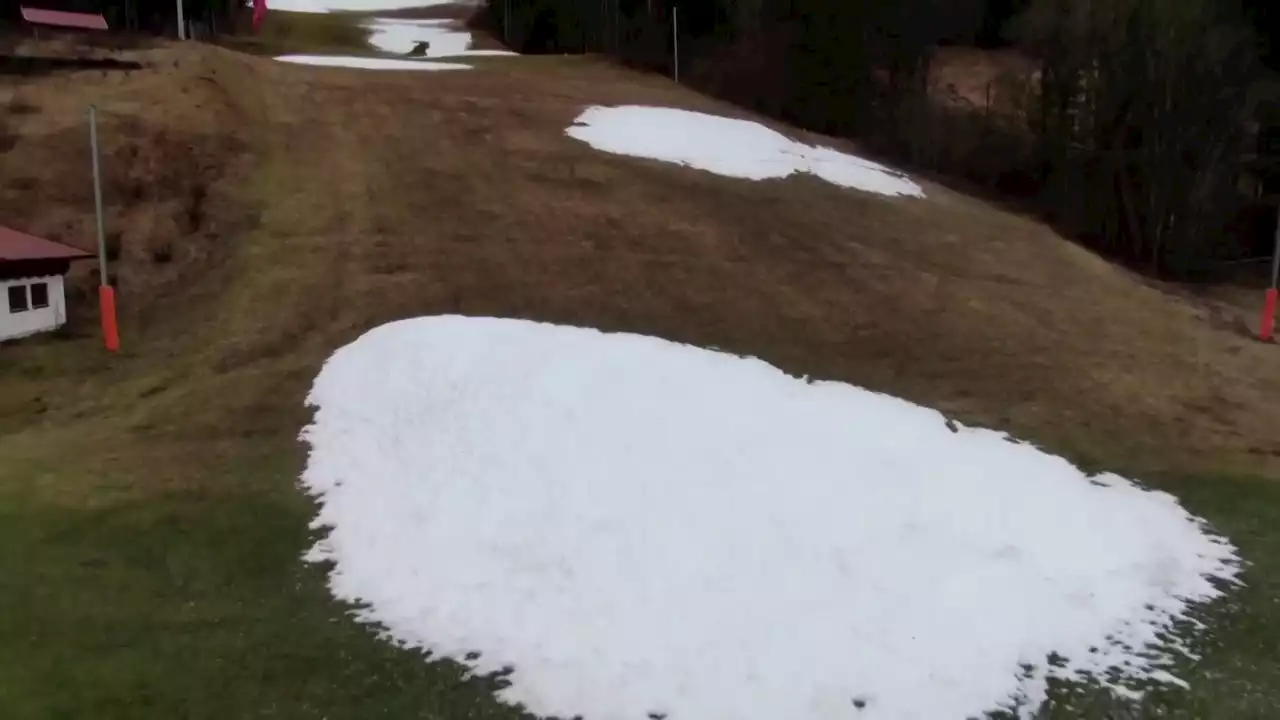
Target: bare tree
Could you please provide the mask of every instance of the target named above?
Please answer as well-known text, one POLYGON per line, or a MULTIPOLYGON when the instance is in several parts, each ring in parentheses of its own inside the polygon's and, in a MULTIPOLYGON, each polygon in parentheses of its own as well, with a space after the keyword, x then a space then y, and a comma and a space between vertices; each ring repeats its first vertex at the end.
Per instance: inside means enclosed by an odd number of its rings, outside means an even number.
POLYGON ((1074 216, 1081 232, 1101 248, 1165 274, 1187 275, 1204 265, 1233 208, 1234 189, 1249 110, 1249 88, 1256 75, 1251 39, 1239 16, 1219 0, 1039 0, 1024 19, 1021 31, 1022 46, 1040 58, 1039 127, 1055 213, 1074 216))

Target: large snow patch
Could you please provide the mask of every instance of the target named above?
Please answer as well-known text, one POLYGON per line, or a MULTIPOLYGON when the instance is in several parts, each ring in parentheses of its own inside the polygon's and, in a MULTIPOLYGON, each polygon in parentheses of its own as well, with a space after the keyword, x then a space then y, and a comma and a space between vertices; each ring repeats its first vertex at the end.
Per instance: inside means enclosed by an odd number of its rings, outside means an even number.
POLYGON ((635 720, 657 712, 676 720, 964 719, 1021 696, 1035 705, 1043 699, 1045 676, 1124 666, 1130 678, 1165 680, 1164 655, 1142 652, 1189 604, 1219 596, 1213 578, 1232 580, 1238 569, 1233 547, 1212 535, 1169 494, 1142 490, 1114 474, 1088 478, 1071 464, 996 432, 950 425, 934 410, 844 384, 792 378, 766 363, 646 337, 510 320, 449 316, 408 320, 381 326, 332 354, 307 399, 318 410, 303 437, 312 446, 302 485, 320 501, 316 526, 330 529, 307 558, 332 561, 331 590, 399 641, 466 662, 480 673, 515 668, 503 696, 540 715, 635 720), (1054 651, 1068 658, 1064 668, 1045 668, 1054 651))
POLYGON ((645 106, 592 107, 584 111, 566 131, 568 135, 605 152, 660 160, 684 165, 731 177, 755 180, 783 178, 796 173, 810 173, 839 186, 887 195, 924 197, 923 189, 901 172, 830 148, 811 146, 791 139, 758 123, 678 109, 645 106))

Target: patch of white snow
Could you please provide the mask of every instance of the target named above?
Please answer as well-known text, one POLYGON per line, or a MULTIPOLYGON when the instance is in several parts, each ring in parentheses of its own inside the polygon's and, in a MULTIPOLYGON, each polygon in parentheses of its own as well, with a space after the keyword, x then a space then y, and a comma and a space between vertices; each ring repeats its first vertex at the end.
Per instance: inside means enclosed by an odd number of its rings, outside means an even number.
POLYGON ((270 11, 302 12, 309 13, 350 12, 373 12, 427 7, 452 4, 457 0, 269 0, 270 11))
POLYGON ((470 69, 470 66, 464 64, 417 60, 369 57, 318 55, 283 55, 275 59, 280 61, 305 65, 383 70, 400 70, 433 71, 470 69))
POLYGON ((1232 581, 1239 570, 1235 551, 1165 493, 1146 491, 1113 474, 1091 479, 1066 461, 992 431, 949 425, 938 412, 850 385, 793 378, 766 363, 646 337, 512 320, 447 316, 399 321, 375 329, 330 356, 307 397, 317 414, 303 434, 311 449, 302 484, 320 503, 316 526, 330 529, 308 559, 333 561, 330 588, 340 599, 367 604, 362 619, 382 624, 393 638, 488 672, 515 667, 502 697, 541 715, 620 720, 661 713, 674 720, 961 720, 1023 695, 1033 707, 1044 699, 1046 677, 1124 665, 1131 677, 1168 681, 1162 654, 1143 652, 1191 604, 1221 595, 1211 578, 1232 581), (1053 651, 1068 658, 1061 670, 1045 667, 1053 651))
POLYGON ((505 50, 471 50, 472 33, 453 29, 451 20, 406 20, 377 18, 364 23, 370 31, 369 44, 382 51, 394 54, 407 54, 420 42, 428 42, 425 57, 482 56, 507 56, 516 54, 505 50))
POLYGON ((829 148, 804 144, 754 122, 670 108, 642 106, 593 107, 584 111, 565 133, 602 151, 675 163, 731 177, 755 180, 783 178, 796 173, 810 173, 839 186, 893 196, 925 197, 922 188, 899 171, 829 148))

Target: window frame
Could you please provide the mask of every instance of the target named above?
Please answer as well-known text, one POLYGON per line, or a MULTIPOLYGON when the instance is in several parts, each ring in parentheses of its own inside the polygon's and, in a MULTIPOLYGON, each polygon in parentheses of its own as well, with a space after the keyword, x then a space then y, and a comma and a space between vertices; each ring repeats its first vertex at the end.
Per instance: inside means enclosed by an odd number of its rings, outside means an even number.
POLYGON ((7 287, 6 296, 8 313, 12 315, 16 315, 32 311, 29 292, 27 284, 15 284, 7 287), (20 292, 22 301, 20 307, 15 307, 15 291, 20 292))
POLYGON ((36 310, 49 308, 51 304, 49 285, 48 281, 39 281, 28 284, 28 304, 29 310, 36 310), (44 300, 43 304, 37 304, 35 293, 37 286, 44 292, 44 300))

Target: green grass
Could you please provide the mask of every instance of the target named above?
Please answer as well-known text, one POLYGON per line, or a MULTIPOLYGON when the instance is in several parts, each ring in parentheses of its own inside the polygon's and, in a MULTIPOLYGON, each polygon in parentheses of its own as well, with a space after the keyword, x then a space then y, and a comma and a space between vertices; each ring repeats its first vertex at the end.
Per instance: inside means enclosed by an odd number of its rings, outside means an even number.
MULTIPOLYGON (((0 715, 8 720, 72 718, 492 718, 516 716, 492 701, 490 681, 463 681, 457 665, 424 662, 420 653, 399 649, 357 623, 327 595, 321 569, 303 565, 298 556, 308 544, 308 503, 289 488, 297 453, 270 451, 263 455, 241 456, 211 470, 199 487, 237 487, 228 492, 177 491, 143 500, 127 499, 87 509, 38 500, 32 484, 76 484, 95 472, 91 464, 60 461, 5 463, 0 471, 0 662, 0 715)), ((125 473, 95 482, 123 488, 147 480, 125 473)))
MULTIPOLYGON (((146 482, 147 468, 98 476, 90 459, 68 462, 63 457, 5 463, 0 471, 0 643, 0 705, 7 720, 70 718, 497 718, 517 715, 491 700, 492 681, 464 681, 457 665, 424 661, 421 655, 380 640, 327 596, 322 569, 301 564, 298 556, 309 543, 309 503, 291 487, 301 459, 286 441, 250 445, 213 468, 191 488, 135 500, 128 488, 146 482), (92 476, 100 497, 117 487, 119 498, 87 507, 40 499, 46 487, 80 485, 92 476)), ((1235 478, 1185 478, 1166 483, 1238 543, 1249 559, 1248 586, 1214 609, 1201 660, 1188 668, 1192 691, 1161 690, 1151 696, 1143 713, 1121 712, 1098 698, 1074 699, 1071 708, 1047 712, 1047 718, 1107 718, 1136 717, 1260 719, 1280 717, 1280 519, 1280 488, 1263 480, 1235 478)))

